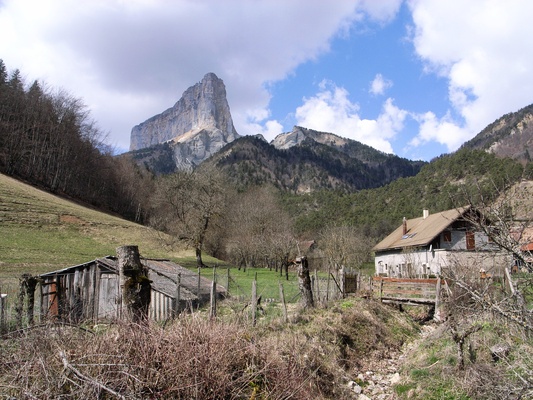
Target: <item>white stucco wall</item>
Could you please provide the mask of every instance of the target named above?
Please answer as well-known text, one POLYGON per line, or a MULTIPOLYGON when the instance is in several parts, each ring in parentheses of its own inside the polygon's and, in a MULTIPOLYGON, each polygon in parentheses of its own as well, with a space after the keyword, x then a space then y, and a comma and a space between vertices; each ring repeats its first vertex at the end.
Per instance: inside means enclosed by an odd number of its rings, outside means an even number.
POLYGON ((477 274, 482 269, 494 276, 502 276, 505 266, 511 266, 512 258, 510 255, 500 252, 488 251, 472 251, 460 250, 452 251, 444 249, 431 250, 423 250, 401 253, 401 252, 376 255, 375 262, 376 274, 391 277, 419 277, 436 276, 441 275, 443 269, 448 268, 461 269, 468 273, 477 274))
POLYGON ((393 277, 422 276, 436 275, 440 274, 441 266, 447 262, 446 250, 418 250, 410 252, 392 252, 376 255, 375 260, 376 274, 389 276, 393 277))

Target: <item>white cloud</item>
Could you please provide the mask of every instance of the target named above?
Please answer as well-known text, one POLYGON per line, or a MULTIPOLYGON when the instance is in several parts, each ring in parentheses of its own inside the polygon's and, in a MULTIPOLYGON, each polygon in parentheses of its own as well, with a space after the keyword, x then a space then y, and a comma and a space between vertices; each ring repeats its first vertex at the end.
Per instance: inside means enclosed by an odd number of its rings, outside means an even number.
POLYGON ((391 19, 395 17, 402 3, 402 0, 362 0, 362 7, 367 14, 372 18, 379 21, 384 22, 390 21, 391 19))
POLYGON ((206 72, 215 72, 226 84, 230 106, 239 123, 238 132, 248 133, 245 116, 258 109, 267 109, 270 97, 264 83, 283 79, 301 63, 315 59, 329 50, 330 40, 360 16, 357 10, 358 0, 331 2, 301 0, 295 1, 276 0, 261 2, 241 0, 222 1, 214 0, 140 0, 136 1, 110 0, 81 1, 75 0, 5 0, 0 9, 0 37, 11 39, 0 41, 0 54, 8 68, 19 68, 31 79, 42 79, 54 86, 63 87, 95 108, 95 116, 104 130, 109 130, 121 147, 128 147, 130 129, 134 125, 172 105, 187 87, 201 80, 206 72), (112 115, 109 110, 117 109, 116 99, 121 99, 119 114, 112 115))
POLYGON ((410 141, 409 145, 416 147, 432 141, 445 145, 450 149, 457 149, 464 141, 464 137, 469 133, 464 129, 457 125, 451 118, 449 114, 440 119, 432 112, 429 112, 415 117, 419 124, 419 134, 410 141))
POLYGON ((419 135, 413 144, 435 140, 446 145, 449 150, 454 150, 503 114, 520 109, 533 101, 533 81, 530 74, 533 69, 533 51, 527 42, 528 38, 533 37, 533 25, 530 20, 533 13, 533 2, 518 0, 505 1, 479 0, 464 1, 460 0, 435 1, 427 0, 411 0, 407 3, 411 9, 415 26, 413 39, 416 51, 425 63, 428 71, 433 71, 447 78, 449 83, 449 99, 453 113, 457 113, 461 118, 453 120, 449 114, 441 118, 428 114, 421 117, 423 121, 419 135))
POLYGON ((276 136, 283 132, 283 127, 278 121, 274 120, 270 120, 261 123, 257 122, 245 122, 244 125, 248 134, 253 135, 261 134, 268 142, 272 141, 276 136))
POLYGON ((382 76, 383 75, 378 73, 373 80, 370 85, 370 89, 369 92, 374 95, 383 95, 388 88, 392 87, 392 81, 385 78, 382 76))
POLYGON ((403 127, 407 112, 395 106, 392 99, 388 99, 384 102, 382 111, 376 120, 362 119, 359 114, 359 106, 348 99, 349 94, 344 88, 338 87, 330 82, 324 81, 319 85, 320 91, 313 97, 304 99, 304 104, 296 109, 297 124, 312 129, 320 131, 331 132, 363 143, 385 152, 392 153, 392 146, 390 142, 403 127))

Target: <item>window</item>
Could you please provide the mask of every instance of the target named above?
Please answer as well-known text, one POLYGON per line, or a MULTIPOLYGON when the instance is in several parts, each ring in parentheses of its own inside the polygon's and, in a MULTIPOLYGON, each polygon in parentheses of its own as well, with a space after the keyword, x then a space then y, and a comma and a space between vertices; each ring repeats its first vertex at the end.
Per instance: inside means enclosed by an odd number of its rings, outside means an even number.
POLYGON ((472 231, 467 231, 466 234, 466 246, 467 250, 474 250, 475 248, 475 233, 472 231))
POLYGON ((443 234, 443 241, 449 243, 450 243, 452 238, 451 231, 444 231, 443 234))

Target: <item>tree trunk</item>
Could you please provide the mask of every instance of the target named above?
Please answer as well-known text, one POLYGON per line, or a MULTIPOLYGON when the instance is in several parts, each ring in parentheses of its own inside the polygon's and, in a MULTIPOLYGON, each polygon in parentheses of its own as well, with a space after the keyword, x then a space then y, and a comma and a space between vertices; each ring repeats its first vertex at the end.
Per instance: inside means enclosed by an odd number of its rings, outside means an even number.
POLYGON ((203 263, 202 256, 201 248, 200 247, 196 247, 195 250, 196 259, 198 268, 203 268, 207 266, 203 263))
POLYGON ((308 262, 306 257, 300 257, 298 267, 298 272, 299 288, 302 295, 303 304, 304 308, 314 307, 314 303, 310 277, 309 270, 308 262))
POLYGON ((33 276, 28 276, 26 283, 26 292, 28 301, 27 306, 27 315, 28 325, 31 326, 34 324, 34 311, 35 295, 35 291, 37 284, 40 280, 38 278, 33 276))
POLYGON ((118 258, 119 280, 121 295, 120 317, 134 322, 139 322, 147 319, 151 294, 151 281, 147 278, 147 273, 141 264, 139 252, 137 246, 123 246, 116 249, 118 258))

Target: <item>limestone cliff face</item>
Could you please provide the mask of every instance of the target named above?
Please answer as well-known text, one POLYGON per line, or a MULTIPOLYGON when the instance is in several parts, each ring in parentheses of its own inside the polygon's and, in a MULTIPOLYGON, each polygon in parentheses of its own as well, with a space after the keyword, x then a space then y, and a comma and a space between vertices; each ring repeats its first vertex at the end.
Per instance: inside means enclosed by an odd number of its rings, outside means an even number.
POLYGON ((196 165, 239 136, 234 127, 227 100, 225 86, 222 80, 212 73, 207 73, 200 82, 186 90, 180 99, 174 106, 136 126, 132 129, 130 143, 130 150, 138 150, 169 141, 174 149, 174 156, 178 169, 186 166, 196 165))
POLYGON ((271 143, 275 147, 278 149, 288 149, 294 146, 298 146, 305 140, 309 138, 318 143, 325 144, 336 147, 340 147, 345 145, 350 141, 347 139, 331 133, 321 132, 305 128, 298 126, 294 126, 292 131, 287 133, 283 133, 276 136, 271 143))

